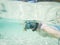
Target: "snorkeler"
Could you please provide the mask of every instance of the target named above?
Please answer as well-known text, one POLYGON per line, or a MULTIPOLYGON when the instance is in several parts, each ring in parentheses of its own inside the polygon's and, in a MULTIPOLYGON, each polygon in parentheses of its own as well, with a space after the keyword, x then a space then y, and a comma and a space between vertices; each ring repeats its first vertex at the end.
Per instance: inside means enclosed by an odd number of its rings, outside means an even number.
POLYGON ((50 34, 51 34, 56 37, 59 38, 60 38, 60 31, 53 28, 44 23, 35 22, 29 21, 24 22, 26 23, 25 26, 24 30, 25 28, 25 30, 30 29, 33 31, 41 30, 41 29, 45 31, 50 34))

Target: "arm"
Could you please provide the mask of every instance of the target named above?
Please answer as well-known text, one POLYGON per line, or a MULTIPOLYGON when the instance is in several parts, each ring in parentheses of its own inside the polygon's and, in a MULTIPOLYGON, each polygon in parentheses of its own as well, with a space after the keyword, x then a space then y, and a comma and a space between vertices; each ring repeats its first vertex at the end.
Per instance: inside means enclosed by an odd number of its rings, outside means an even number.
POLYGON ((48 33, 49 33, 55 36, 56 37, 60 38, 60 31, 58 31, 52 28, 45 24, 44 25, 43 23, 41 28, 48 33))

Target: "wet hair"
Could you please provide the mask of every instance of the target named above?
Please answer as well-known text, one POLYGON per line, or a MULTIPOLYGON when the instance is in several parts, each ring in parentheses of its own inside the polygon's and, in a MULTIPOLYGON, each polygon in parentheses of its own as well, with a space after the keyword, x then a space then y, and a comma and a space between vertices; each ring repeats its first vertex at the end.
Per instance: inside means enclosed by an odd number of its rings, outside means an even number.
POLYGON ((36 31, 38 27, 39 23, 35 23, 35 26, 33 30, 31 31, 36 31))
POLYGON ((32 31, 36 31, 36 30, 38 27, 39 23, 38 22, 30 21, 26 21, 25 24, 26 22, 25 27, 26 31, 28 29, 32 29, 32 31))

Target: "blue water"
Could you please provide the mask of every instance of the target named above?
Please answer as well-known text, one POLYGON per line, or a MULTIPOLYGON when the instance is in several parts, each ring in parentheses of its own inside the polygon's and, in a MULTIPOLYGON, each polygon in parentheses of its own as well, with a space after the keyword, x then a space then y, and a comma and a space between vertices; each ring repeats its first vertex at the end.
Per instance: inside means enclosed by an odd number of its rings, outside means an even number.
POLYGON ((33 32, 28 30, 28 31, 24 31, 24 24, 22 24, 23 22, 22 23, 19 23, 18 21, 15 22, 14 20, 12 21, 11 19, 0 19, 0 45, 58 45, 58 39, 55 38, 51 38, 51 37, 44 37, 38 34, 38 32, 33 32), (13 21, 14 21, 14 22, 13 21), (18 23, 17 22, 18 22, 18 23))

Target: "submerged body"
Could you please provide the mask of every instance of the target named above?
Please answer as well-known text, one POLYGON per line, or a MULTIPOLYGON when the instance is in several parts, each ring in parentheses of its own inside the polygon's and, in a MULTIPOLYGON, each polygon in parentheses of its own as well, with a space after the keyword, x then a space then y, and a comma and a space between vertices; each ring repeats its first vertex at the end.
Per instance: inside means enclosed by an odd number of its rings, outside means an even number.
POLYGON ((53 26, 48 26, 47 24, 38 22, 31 22, 27 21, 30 23, 26 23, 25 28, 25 30, 30 29, 33 31, 38 31, 42 30, 48 33, 49 34, 53 35, 55 37, 60 38, 60 26, 56 26, 56 25, 52 27, 53 26), (54 28, 53 29, 53 27, 54 27, 54 28))
POLYGON ((56 26, 51 27, 46 24, 42 24, 42 29, 48 33, 58 38, 60 38, 60 29, 57 27, 59 26, 55 27, 56 26), (54 27, 54 28, 53 29, 53 27, 54 27))

